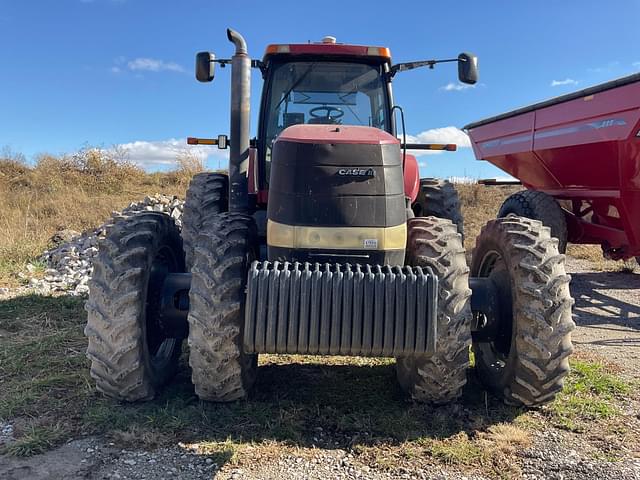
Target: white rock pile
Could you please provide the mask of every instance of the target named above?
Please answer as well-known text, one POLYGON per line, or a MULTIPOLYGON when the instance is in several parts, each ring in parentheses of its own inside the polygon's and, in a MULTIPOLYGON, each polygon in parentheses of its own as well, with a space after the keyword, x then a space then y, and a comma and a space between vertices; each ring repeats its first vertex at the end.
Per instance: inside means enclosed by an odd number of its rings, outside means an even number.
MULTIPOLYGON (((27 265, 27 272, 21 275, 24 279, 28 279, 30 289, 39 294, 49 294, 55 292, 62 292, 76 296, 88 294, 88 282, 91 277, 93 268, 92 263, 98 252, 98 240, 105 235, 107 226, 111 221, 107 222, 93 230, 82 233, 66 230, 57 233, 52 239, 54 243, 58 242, 57 246, 43 253, 42 260, 46 266, 43 278, 38 278, 34 276, 37 269, 34 265, 27 265)), ((184 202, 176 197, 162 194, 151 195, 138 202, 133 202, 121 212, 117 211, 111 212, 113 217, 147 211, 161 212, 171 216, 180 228, 184 202)))

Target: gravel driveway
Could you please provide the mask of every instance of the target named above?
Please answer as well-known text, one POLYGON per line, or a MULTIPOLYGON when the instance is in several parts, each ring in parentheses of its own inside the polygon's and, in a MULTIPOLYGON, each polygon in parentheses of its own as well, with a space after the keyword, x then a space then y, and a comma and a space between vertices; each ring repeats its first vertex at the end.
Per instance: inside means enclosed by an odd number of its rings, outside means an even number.
POLYGON ((634 273, 597 271, 593 270, 589 261, 568 258, 567 269, 572 276, 571 291, 575 300, 574 313, 578 328, 573 334, 573 343, 577 349, 598 353, 620 365, 626 374, 635 378, 640 379, 640 275, 637 267, 634 273))

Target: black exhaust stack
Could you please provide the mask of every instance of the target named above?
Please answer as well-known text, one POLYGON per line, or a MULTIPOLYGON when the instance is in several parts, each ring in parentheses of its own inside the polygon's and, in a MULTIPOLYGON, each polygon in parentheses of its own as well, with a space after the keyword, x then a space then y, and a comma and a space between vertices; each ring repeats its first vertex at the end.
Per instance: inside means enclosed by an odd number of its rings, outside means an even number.
POLYGON ((250 140, 249 136, 250 120, 250 94, 251 60, 247 53, 246 41, 239 33, 231 29, 227 29, 228 39, 236 46, 236 51, 232 58, 231 91, 230 144, 229 173, 229 211, 248 212, 248 189, 247 174, 249 159, 250 140))

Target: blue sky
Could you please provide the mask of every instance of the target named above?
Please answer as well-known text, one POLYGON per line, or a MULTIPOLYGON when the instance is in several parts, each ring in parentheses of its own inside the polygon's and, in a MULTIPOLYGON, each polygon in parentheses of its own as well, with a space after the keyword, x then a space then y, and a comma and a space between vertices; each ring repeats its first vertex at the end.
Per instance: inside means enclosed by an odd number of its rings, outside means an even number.
MULTIPOLYGON (((440 65, 434 70, 421 69, 398 74, 394 81, 395 101, 404 108, 409 133, 422 139, 462 142, 458 152, 420 157, 423 175, 489 177, 500 176, 499 170, 473 159, 472 149, 464 147, 465 139, 454 128, 493 114, 640 70, 637 29, 640 7, 639 1, 517 1, 452 2, 400 1, 388 2, 324 0, 320 2, 247 0, 243 2, 143 0, 0 0, 0 143, 33 159, 39 152, 71 152, 86 144, 107 146, 121 144, 128 148, 132 159, 151 169, 166 167, 187 136, 209 136, 228 132, 230 70, 219 69, 213 84, 198 84, 193 77, 193 55, 200 50, 213 50, 220 58, 232 55, 232 45, 226 40, 225 29, 229 25, 244 34, 252 56, 259 59, 268 43, 319 41, 324 35, 335 35, 339 42, 389 46, 395 61, 453 57, 462 51, 473 51, 479 58, 481 82, 474 88, 463 88, 457 83, 455 65, 440 65)), ((256 71, 253 77, 254 130, 261 81, 256 71)), ((223 162, 215 149, 207 162, 212 168, 223 162)))

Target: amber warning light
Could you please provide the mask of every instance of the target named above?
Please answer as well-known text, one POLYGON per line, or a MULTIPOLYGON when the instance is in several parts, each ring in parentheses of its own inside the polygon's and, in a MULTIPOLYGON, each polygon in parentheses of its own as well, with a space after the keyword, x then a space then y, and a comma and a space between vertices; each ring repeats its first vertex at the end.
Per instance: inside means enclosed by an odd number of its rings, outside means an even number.
POLYGON ((456 151, 457 149, 457 144, 414 144, 406 143, 408 144, 402 144, 403 147, 406 147, 407 150, 435 150, 456 151))
POLYGON ((216 139, 204 138, 191 137, 187 137, 187 145, 210 145, 212 146, 217 145, 219 149, 224 149, 228 148, 228 137, 225 135, 219 135, 216 139))

